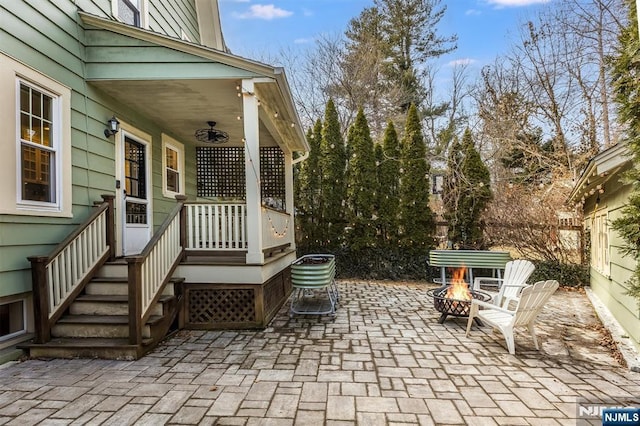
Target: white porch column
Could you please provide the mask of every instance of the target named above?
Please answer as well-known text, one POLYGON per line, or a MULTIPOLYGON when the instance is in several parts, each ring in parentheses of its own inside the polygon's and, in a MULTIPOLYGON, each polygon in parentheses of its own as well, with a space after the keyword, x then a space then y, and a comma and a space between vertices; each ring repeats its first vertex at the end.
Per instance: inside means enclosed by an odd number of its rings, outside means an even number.
POLYGON ((252 264, 264 264, 262 229, 260 181, 259 124, 258 100, 254 95, 254 82, 250 80, 243 80, 241 84, 242 88, 243 108, 243 118, 245 145, 245 164, 247 228, 248 250, 246 257, 246 262, 252 264))
POLYGON ((285 197, 286 211, 290 216, 290 220, 288 226, 287 233, 292 249, 296 250, 295 239, 295 220, 294 197, 292 152, 288 149, 283 152, 285 165, 285 197))

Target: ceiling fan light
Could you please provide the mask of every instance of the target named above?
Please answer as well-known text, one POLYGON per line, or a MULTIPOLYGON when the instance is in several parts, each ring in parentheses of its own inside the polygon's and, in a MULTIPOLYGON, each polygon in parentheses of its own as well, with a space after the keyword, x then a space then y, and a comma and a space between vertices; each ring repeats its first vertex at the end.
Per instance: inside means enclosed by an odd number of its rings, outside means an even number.
POLYGON ((228 133, 218 129, 215 129, 216 121, 208 121, 209 128, 196 130, 194 135, 198 141, 206 143, 224 143, 228 141, 229 137, 228 133))

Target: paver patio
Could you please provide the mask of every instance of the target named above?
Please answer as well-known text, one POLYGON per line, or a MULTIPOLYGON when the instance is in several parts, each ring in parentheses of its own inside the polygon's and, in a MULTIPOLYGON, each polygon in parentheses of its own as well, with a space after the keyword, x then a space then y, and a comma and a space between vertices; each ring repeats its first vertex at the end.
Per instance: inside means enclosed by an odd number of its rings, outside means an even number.
POLYGON ((516 356, 509 355, 501 334, 475 327, 468 339, 464 335, 466 319, 448 319, 442 326, 427 294, 429 285, 343 281, 339 283, 342 299, 336 318, 312 316, 289 317, 285 305, 268 328, 260 331, 180 332, 149 355, 136 361, 82 360, 30 360, 0 367, 0 424, 94 424, 117 425, 132 424, 309 425, 466 424, 481 425, 505 424, 576 425, 577 399, 594 403, 614 397, 628 401, 640 396, 640 375, 620 366, 608 348, 598 345, 603 336, 591 305, 583 292, 559 289, 541 315, 537 328, 542 351, 536 351, 528 334, 516 334, 516 356))

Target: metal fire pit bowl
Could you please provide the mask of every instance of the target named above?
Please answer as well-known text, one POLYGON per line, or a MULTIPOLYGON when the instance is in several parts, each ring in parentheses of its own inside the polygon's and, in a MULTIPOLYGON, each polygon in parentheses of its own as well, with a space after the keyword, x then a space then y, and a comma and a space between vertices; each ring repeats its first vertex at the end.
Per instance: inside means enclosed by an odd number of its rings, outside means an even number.
MULTIPOLYGON (((471 300, 461 300, 445 297, 449 286, 447 285, 427 291, 427 295, 433 298, 435 309, 442 314, 438 320, 441 325, 449 315, 460 317, 468 317, 471 304, 471 300)), ((472 298, 483 301, 489 301, 492 296, 482 291, 470 290, 472 298)), ((474 318, 477 322, 478 318, 474 318)))

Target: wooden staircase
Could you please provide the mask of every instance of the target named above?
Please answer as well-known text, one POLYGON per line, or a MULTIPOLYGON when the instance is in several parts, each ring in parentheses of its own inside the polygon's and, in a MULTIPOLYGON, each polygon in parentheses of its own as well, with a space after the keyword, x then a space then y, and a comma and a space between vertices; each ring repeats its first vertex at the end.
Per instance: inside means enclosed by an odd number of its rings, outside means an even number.
POLYGON ((138 254, 119 259, 115 258, 115 222, 112 195, 103 195, 103 203, 97 204, 94 212, 47 256, 30 256, 33 284, 35 335, 33 342, 21 346, 32 357, 96 357, 112 359, 137 359, 153 348, 173 330, 177 330, 182 299, 182 279, 172 276, 184 255, 185 227, 184 196, 176 196, 177 204, 143 250, 138 254))
POLYGON ((131 344, 129 337, 129 301, 126 263, 122 261, 106 263, 100 271, 85 287, 83 291, 73 302, 51 329, 51 340, 43 343, 27 343, 20 347, 28 351, 30 357, 61 358, 83 357, 113 359, 136 359, 155 347, 162 339, 178 328, 177 319, 180 303, 180 291, 175 290, 184 282, 183 278, 172 278, 166 286, 158 300, 151 308, 151 315, 142 327, 142 345, 131 344))

